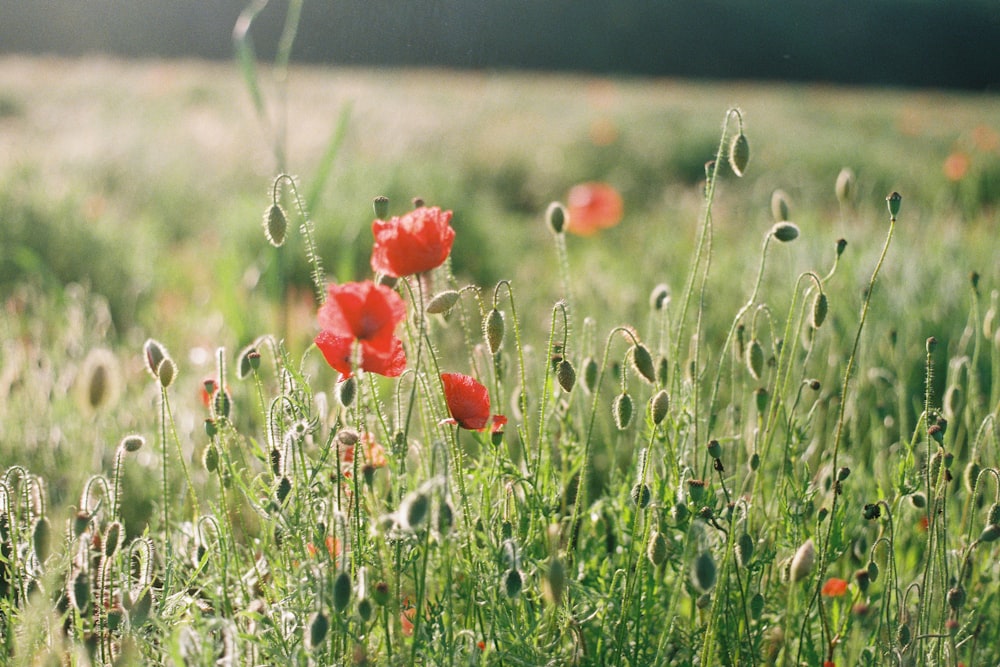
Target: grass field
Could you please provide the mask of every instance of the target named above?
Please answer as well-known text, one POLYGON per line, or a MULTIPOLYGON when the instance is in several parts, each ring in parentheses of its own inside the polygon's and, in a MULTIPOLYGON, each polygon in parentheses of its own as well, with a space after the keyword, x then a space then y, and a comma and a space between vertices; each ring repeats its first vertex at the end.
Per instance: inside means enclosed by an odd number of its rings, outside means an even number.
POLYGON ((485 73, 293 68, 286 80, 261 72, 261 114, 234 64, 6 58, 0 61, 0 462, 0 657, 11 664, 233 664, 980 665, 1000 662, 996 541, 999 537, 1000 275, 995 237, 1000 207, 1000 98, 932 92, 485 73), (310 262, 291 188, 277 188, 291 227, 284 248, 269 246, 260 224, 280 172, 291 173, 310 217, 325 279, 341 284, 370 279, 374 196, 386 195, 392 216, 406 213, 415 197, 454 212, 455 241, 445 266, 398 282, 407 317, 398 327, 409 369, 398 378, 366 373, 345 384, 310 343, 319 329, 310 262), (576 183, 594 180, 614 184, 626 202, 623 222, 592 237, 552 232, 546 210, 576 183), (451 426, 440 371, 476 376, 508 422, 501 435, 451 426), (741 126, 751 149, 745 176, 736 178, 725 153, 741 126), (430 296, 453 289, 461 296, 445 314, 428 312, 430 296), (790 222, 776 229, 771 194, 786 192, 790 222), (857 176, 847 197, 833 187, 845 166, 857 176), (886 196, 902 193, 898 219, 891 222, 886 196), (223 388, 201 401, 206 378, 223 388), (820 292, 829 314, 815 315, 820 292))

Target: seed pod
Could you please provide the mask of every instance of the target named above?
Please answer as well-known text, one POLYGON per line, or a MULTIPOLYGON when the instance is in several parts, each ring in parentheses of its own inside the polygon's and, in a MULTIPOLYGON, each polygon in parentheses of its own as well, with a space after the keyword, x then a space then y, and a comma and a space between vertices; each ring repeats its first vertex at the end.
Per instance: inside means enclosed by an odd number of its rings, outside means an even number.
POLYGON ((593 393, 596 387, 599 373, 599 367, 597 361, 591 357, 588 357, 584 362, 584 385, 590 393, 593 393))
POLYGON ((629 425, 632 417, 633 409, 633 403, 630 395, 626 392, 622 392, 616 398, 613 404, 613 415, 616 427, 620 430, 625 430, 629 425))
POLYGON ((321 611, 315 613, 312 618, 309 625, 309 646, 313 649, 323 646, 329 627, 329 621, 325 614, 321 611))
POLYGON ((264 218, 264 223, 265 237, 272 246, 276 247, 281 247, 284 243, 286 238, 288 225, 287 218, 282 208, 277 203, 272 203, 266 212, 264 218))
POLYGON ((655 384, 656 380, 656 372, 652 357, 647 347, 641 343, 638 343, 632 347, 632 357, 633 365, 638 374, 651 384, 655 384))
POLYGON ((812 314, 812 319, 811 323, 813 328, 817 329, 821 327, 825 320, 828 312, 828 300, 826 294, 822 292, 817 294, 813 303, 812 314))
POLYGON ((523 588, 523 575, 516 569, 510 569, 506 574, 504 578, 504 590, 508 598, 517 598, 523 588))
POLYGON ((740 566, 745 568, 749 566, 755 547, 753 539, 749 534, 744 532, 739 537, 735 546, 735 553, 737 561, 740 566))
POLYGON ((575 369, 570 361, 564 358, 558 364, 556 370, 556 375, 557 381, 562 390, 567 393, 571 392, 576 382, 576 374, 575 369))
POLYGON ((728 159, 733 172, 738 177, 742 177, 748 164, 750 156, 750 152, 748 140, 744 134, 741 132, 732 139, 729 148, 728 159))
POLYGON ((899 211, 900 210, 902 197, 898 192, 894 192, 886 197, 891 221, 895 222, 899 211))
POLYGON ((557 234, 561 234, 564 230, 568 221, 568 215, 564 206, 558 202, 552 202, 548 207, 546 214, 546 223, 553 233, 557 234))
POLYGON ((381 195, 373 198, 373 207, 375 218, 381 220, 387 219, 389 212, 389 203, 390 201, 388 197, 381 195))
POLYGON ((715 585, 717 577, 717 568, 711 553, 707 551, 702 551, 696 558, 692 568, 693 582, 700 591, 707 592, 715 585))
POLYGON ((647 549, 647 558, 656 568, 664 563, 668 554, 668 545, 663 534, 656 530, 651 536, 647 549))
POLYGON ((333 607, 338 613, 343 611, 348 605, 350 601, 352 593, 352 583, 350 575, 347 571, 341 571, 334 580, 333 587, 333 607))
POLYGON ((769 232, 779 241, 785 243, 793 241, 800 235, 800 230, 793 222, 783 221, 774 224, 769 232))
POLYGON ((488 348, 491 354, 495 354, 499 351, 503 341, 505 325, 503 313, 495 308, 492 308, 489 312, 484 320, 483 327, 484 333, 488 348))
POLYGON ((650 412, 652 420, 655 426, 661 424, 668 414, 670 406, 670 397, 666 389, 662 389, 650 398, 650 412))
POLYGON ((688 494, 694 504, 700 504, 705 498, 707 487, 707 483, 705 480, 695 479, 687 479, 688 494))
POLYGON ((835 193, 838 200, 842 205, 849 203, 854 189, 855 176, 853 171, 846 167, 841 169, 837 177, 835 185, 835 193))
POLYGON ((788 221, 790 209, 788 196, 782 189, 777 189, 772 193, 771 200, 771 210, 774 221, 777 222, 788 221))
POLYGON ((717 459, 721 457, 722 451, 721 445, 718 440, 712 439, 706 446, 707 451, 710 457, 717 459))
POLYGON ((752 338, 749 344, 747 358, 747 367, 751 375, 755 380, 759 380, 762 375, 764 364, 764 354, 762 345, 758 339, 752 338))
POLYGON ((813 540, 810 538, 798 548, 792 560, 789 573, 790 581, 797 582, 802 580, 809 576, 813 567, 815 559, 815 548, 813 540))

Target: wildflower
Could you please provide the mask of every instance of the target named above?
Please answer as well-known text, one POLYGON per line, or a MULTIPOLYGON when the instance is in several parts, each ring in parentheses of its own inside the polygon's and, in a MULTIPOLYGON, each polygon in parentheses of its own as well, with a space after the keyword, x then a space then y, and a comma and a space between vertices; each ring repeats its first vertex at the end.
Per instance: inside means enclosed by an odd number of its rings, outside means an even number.
POLYGON ((835 577, 830 577, 824 584, 821 590, 821 595, 829 597, 838 597, 843 595, 847 592, 848 585, 848 581, 835 577))
POLYGON ((389 377, 399 376, 405 368, 406 360, 402 342, 394 333, 397 325, 405 316, 405 305, 402 299, 389 288, 367 281, 360 283, 348 283, 328 286, 328 299, 319 309, 318 320, 322 330, 314 340, 329 365, 347 378, 351 376, 355 340, 360 346, 360 368, 389 377))
MULTIPOLYGON (((490 420, 490 400, 486 387, 471 377, 463 374, 455 373, 442 373, 440 377, 444 387, 445 398, 451 418, 441 423, 451 423, 470 430, 483 430, 490 420)), ((506 417, 502 415, 492 415, 492 431, 497 433, 507 421, 506 417)))
POLYGON ((589 182, 574 186, 567 195, 568 223, 566 229, 580 235, 590 235, 602 229, 613 227, 621 221, 624 211, 623 199, 614 187, 605 183, 589 182))
MULTIPOLYGON (((362 448, 363 456, 363 461, 374 468, 379 468, 384 467, 388 464, 384 448, 375 440, 375 436, 369 432, 365 432, 360 437, 359 442, 362 448)), ((341 462, 346 471, 345 476, 350 477, 349 471, 354 461, 355 455, 355 443, 350 444, 341 444, 341 462)))
POLYGON ((374 271, 395 277, 400 277, 428 271, 441 265, 449 255, 456 231, 450 226, 452 211, 443 211, 437 207, 425 207, 421 206, 400 217, 393 217, 387 221, 380 219, 375 220, 372 227, 375 240, 370 264, 374 271))

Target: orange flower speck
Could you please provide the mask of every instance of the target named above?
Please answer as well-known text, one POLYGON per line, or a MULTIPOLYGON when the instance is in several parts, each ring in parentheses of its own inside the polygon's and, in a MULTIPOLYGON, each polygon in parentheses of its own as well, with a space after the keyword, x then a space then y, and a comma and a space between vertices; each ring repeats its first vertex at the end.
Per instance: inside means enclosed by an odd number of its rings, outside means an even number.
POLYGON ((829 597, 838 597, 843 595, 846 593, 848 586, 848 581, 834 577, 827 580, 824 584, 821 590, 822 595, 829 597))

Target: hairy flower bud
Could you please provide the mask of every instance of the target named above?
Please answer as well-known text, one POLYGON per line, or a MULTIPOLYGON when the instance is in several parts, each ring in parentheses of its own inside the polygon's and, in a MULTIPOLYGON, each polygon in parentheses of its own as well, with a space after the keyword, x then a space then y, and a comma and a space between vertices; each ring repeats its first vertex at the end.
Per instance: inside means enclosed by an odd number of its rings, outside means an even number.
POLYGON ((456 290, 445 290, 434 296, 428 303, 425 310, 429 314, 443 314, 449 312, 459 299, 460 293, 456 290))
POLYGON ((286 238, 288 225, 287 218, 283 209, 276 203, 272 203, 265 214, 263 223, 266 238, 271 245, 275 247, 281 247, 284 243, 286 238))
POLYGON ((744 134, 741 132, 732 139, 729 148, 728 159, 733 172, 737 177, 743 177, 750 158, 750 152, 748 140, 744 134))
POLYGON ((778 189, 773 192, 771 198, 771 210, 774 221, 779 222, 787 221, 789 218, 790 208, 788 195, 782 190, 778 189))
POLYGON ((484 320, 483 329, 488 348, 491 354, 496 354, 499 350, 503 341, 505 329, 503 313, 494 307, 489 312, 484 320))

